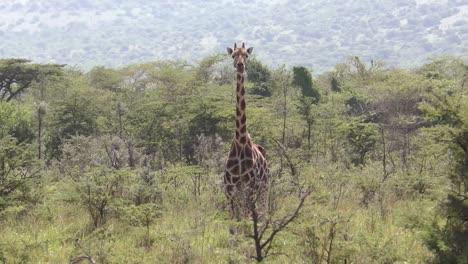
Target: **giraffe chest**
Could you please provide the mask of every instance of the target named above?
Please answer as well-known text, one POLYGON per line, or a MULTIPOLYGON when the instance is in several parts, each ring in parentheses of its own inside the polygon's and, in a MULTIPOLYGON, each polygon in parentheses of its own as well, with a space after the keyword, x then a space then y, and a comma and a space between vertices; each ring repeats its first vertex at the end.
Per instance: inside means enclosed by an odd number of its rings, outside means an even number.
POLYGON ((254 154, 250 146, 240 146, 233 144, 230 151, 228 158, 226 162, 226 169, 230 171, 234 175, 240 175, 244 173, 253 169, 255 161, 254 158, 254 154))

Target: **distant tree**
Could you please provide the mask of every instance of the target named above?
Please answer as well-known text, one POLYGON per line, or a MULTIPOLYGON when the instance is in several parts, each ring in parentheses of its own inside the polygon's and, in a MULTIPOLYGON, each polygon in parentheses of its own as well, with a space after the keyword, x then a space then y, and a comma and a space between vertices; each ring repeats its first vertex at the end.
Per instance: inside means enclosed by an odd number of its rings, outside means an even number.
POLYGON ((342 128, 344 135, 350 146, 349 153, 351 161, 354 165, 364 165, 365 161, 365 157, 367 153, 374 149, 377 142, 379 138, 378 130, 376 124, 367 122, 362 118, 358 117, 344 124, 342 128))
POLYGON ((341 84, 339 80, 336 76, 332 75, 330 78, 330 82, 331 90, 335 92, 340 92, 342 91, 341 84))
POLYGON ((118 197, 123 197, 123 190, 131 175, 129 171, 125 170, 117 170, 104 167, 92 167, 89 171, 82 173, 69 173, 74 183, 75 190, 79 194, 80 200, 79 200, 87 210, 90 217, 93 229, 97 228, 105 224, 110 217, 112 205, 118 200, 118 197))
POLYGON ((107 90, 115 92, 119 89, 120 82, 123 80, 122 75, 118 71, 99 66, 101 67, 95 67, 88 73, 88 77, 90 85, 95 88, 107 90))
POLYGON ((468 100, 464 95, 464 87, 457 84, 453 81, 441 80, 431 80, 431 90, 426 94, 425 102, 421 105, 421 109, 425 114, 426 119, 434 125, 430 130, 436 142, 439 142, 447 147, 453 161, 452 169, 449 173, 451 183, 451 187, 447 195, 447 199, 441 206, 441 211, 444 213, 442 219, 438 218, 429 228, 428 237, 426 237, 426 242, 430 248, 435 252, 441 263, 468 263, 468 185, 468 121, 467 117, 468 109, 468 100))
POLYGON ((286 124, 289 108, 289 100, 292 89, 291 80, 292 76, 290 71, 289 71, 283 66, 274 72, 271 78, 271 84, 274 88, 276 93, 281 97, 279 104, 283 123, 282 121, 281 143, 284 145, 286 144, 285 139, 286 141, 286 124))
POLYGON ((86 96, 78 91, 74 91, 65 97, 60 99, 53 103, 50 128, 47 138, 47 151, 50 158, 59 158, 61 154, 60 146, 63 144, 64 140, 77 135, 82 135, 86 136, 91 135, 97 131, 97 114, 96 106, 91 97, 86 96))
POLYGON ((354 117, 363 116, 368 114, 369 112, 369 101, 370 99, 365 96, 352 91, 347 96, 345 103, 348 109, 347 114, 354 117))
POLYGON ((295 66, 297 67, 293 67, 293 79, 292 84, 300 88, 301 88, 302 96, 310 98, 312 101, 312 103, 317 104, 320 100, 320 96, 321 98, 319 91, 316 87, 314 87, 311 71, 305 67, 301 66, 295 66))
POLYGON ((29 181, 33 178, 38 176, 39 171, 35 163, 34 156, 26 144, 22 143, 18 144, 18 140, 8 135, 0 139, 0 211, 4 210, 5 208, 22 200, 28 193, 31 186, 29 181))
POLYGON ((55 75, 61 75, 63 65, 51 64, 30 64, 31 60, 21 59, 0 59, 0 101, 10 101, 30 87, 31 87, 33 83, 38 81, 46 76, 55 75))
POLYGON ((34 135, 31 124, 31 114, 21 105, 15 102, 0 102, 0 139, 9 135, 16 138, 19 143, 26 142, 28 143, 32 141, 34 135))
POLYGON ((429 79, 437 79, 439 80, 444 79, 455 80, 463 89, 468 83, 468 66, 462 59, 448 56, 444 56, 436 59, 424 65, 419 69, 416 72, 424 76, 429 79))
POLYGON ((248 60, 247 67, 248 81, 253 83, 252 93, 264 96, 271 96, 272 92, 271 88, 269 84, 269 80, 271 79, 271 72, 266 65, 262 64, 260 61, 253 57, 248 60))
POLYGON ((202 82, 207 82, 212 79, 216 79, 221 83, 228 83, 233 80, 232 76, 226 78, 225 74, 223 74, 223 69, 217 69, 217 65, 224 61, 226 58, 225 54, 216 54, 203 59, 200 61, 196 70, 195 79, 202 82))
POLYGON ((197 114, 190 119, 187 134, 187 140, 185 148, 185 155, 188 161, 194 161, 196 156, 201 153, 196 153, 195 146, 198 146, 200 136, 211 138, 216 138, 219 134, 223 135, 227 135, 230 131, 226 131, 220 128, 219 124, 222 120, 209 106, 205 104, 201 104, 197 110, 197 114))
POLYGON ((347 61, 343 66, 348 69, 344 70, 347 71, 347 75, 350 75, 351 78, 359 80, 362 82, 366 83, 372 79, 373 74, 377 72, 382 69, 383 65, 384 64, 379 61, 373 60, 370 61, 370 65, 368 67, 359 57, 355 56, 352 56, 347 59, 347 61))
POLYGON ((320 100, 321 96, 317 88, 314 86, 312 76, 310 70, 302 66, 298 66, 293 68, 293 79, 292 84, 300 88, 302 96, 300 97, 299 102, 298 109, 300 114, 307 124, 307 157, 310 162, 311 154, 311 137, 312 127, 314 123, 315 119, 314 112, 314 106, 318 104, 320 100))

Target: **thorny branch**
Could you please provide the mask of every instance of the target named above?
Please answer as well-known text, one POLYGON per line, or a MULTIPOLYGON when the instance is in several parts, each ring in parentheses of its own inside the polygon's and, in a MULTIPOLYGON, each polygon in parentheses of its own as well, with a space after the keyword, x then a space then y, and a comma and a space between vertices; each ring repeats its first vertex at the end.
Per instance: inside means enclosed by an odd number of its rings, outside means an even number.
POLYGON ((251 257, 259 262, 260 262, 267 257, 273 255, 277 255, 280 253, 269 253, 272 247, 272 243, 274 239, 277 234, 285 229, 291 222, 299 216, 300 211, 304 204, 306 198, 311 194, 312 190, 310 185, 305 192, 301 196, 299 203, 296 208, 294 212, 290 215, 284 217, 280 220, 275 221, 270 217, 264 220, 265 221, 263 224, 260 220, 259 214, 254 206, 250 206, 252 218, 253 233, 246 236, 253 239, 255 244, 256 255, 251 257), (269 237, 263 241, 264 236, 269 237), (267 231, 272 232, 266 235, 267 231))

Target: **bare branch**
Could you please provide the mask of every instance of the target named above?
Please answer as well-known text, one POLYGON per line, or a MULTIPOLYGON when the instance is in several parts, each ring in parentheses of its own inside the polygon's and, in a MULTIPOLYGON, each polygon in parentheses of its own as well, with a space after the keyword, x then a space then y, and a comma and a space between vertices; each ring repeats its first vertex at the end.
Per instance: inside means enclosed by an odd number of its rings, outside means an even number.
POLYGON ((246 235, 246 237, 253 239, 255 244, 256 255, 251 257, 258 262, 260 262, 268 256, 275 255, 284 255, 284 254, 273 252, 275 253, 270 253, 273 243, 272 243, 276 235, 287 227, 293 220, 299 216, 299 213, 304 204, 305 200, 311 193, 311 187, 308 187, 306 191, 302 194, 298 205, 295 210, 291 215, 283 217, 280 221, 274 221, 270 218, 267 218, 263 224, 262 223, 259 218, 259 216, 254 204, 250 206, 252 219, 253 234, 246 235), (271 232, 266 240, 262 241, 264 236, 271 228, 271 232))
POLYGON ((88 255, 85 255, 77 257, 69 262, 71 263, 69 264, 75 264, 80 263, 85 260, 89 261, 88 262, 92 264, 96 264, 96 262, 88 255))

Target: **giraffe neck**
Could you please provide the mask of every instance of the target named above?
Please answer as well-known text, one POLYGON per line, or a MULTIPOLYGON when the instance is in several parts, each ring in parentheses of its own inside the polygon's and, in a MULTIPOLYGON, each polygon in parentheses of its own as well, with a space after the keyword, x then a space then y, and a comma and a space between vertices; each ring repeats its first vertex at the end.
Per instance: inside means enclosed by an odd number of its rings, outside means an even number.
POLYGON ((246 107, 245 98, 244 78, 245 78, 244 74, 240 72, 237 72, 236 81, 237 79, 237 87, 236 91, 237 93, 236 100, 237 98, 236 109, 236 140, 240 145, 244 145, 247 143, 248 137, 246 123, 246 115, 245 111, 246 107))

